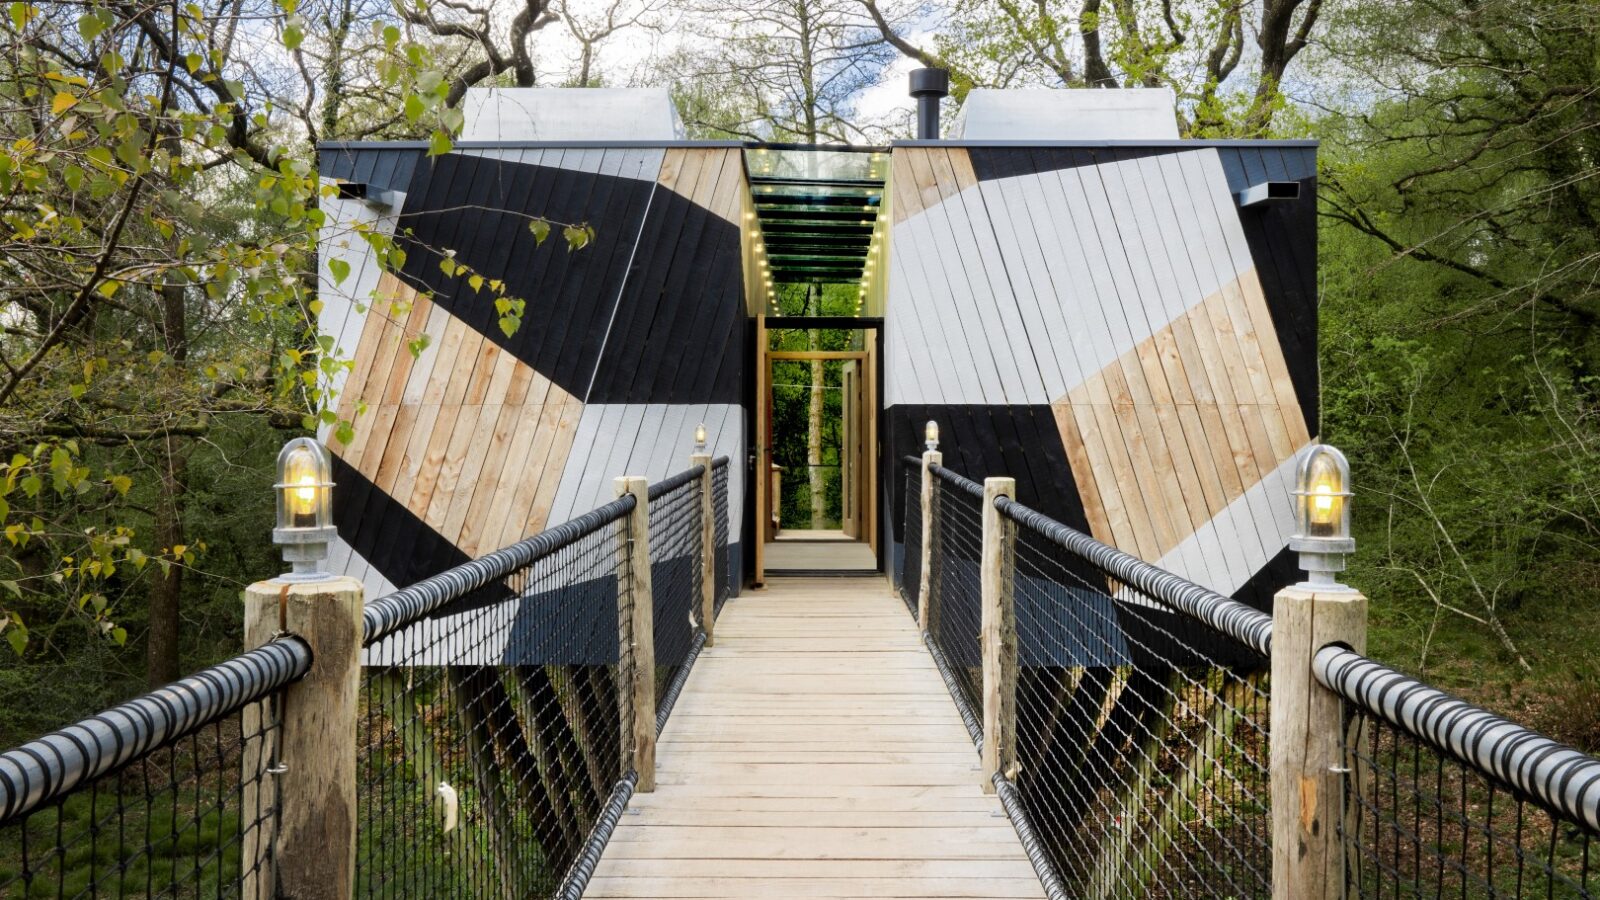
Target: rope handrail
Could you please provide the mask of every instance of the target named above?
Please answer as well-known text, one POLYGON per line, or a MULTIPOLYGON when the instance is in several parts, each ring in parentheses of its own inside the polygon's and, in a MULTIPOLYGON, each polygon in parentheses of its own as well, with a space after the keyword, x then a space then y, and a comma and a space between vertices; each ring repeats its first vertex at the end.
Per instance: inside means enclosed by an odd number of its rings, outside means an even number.
POLYGON ((929 470, 931 474, 975 498, 982 500, 984 493, 983 484, 971 480, 955 472, 940 465, 931 465, 929 470))
POLYGON ((1 754, 0 755, 0 825, 13 820, 227 717, 303 678, 312 665, 312 649, 301 639, 290 634, 1 754))
POLYGON ((686 484, 703 476, 705 469, 702 465, 696 465, 690 468, 650 485, 648 491, 648 499, 655 500, 686 484))
POLYGON ((1114 579, 1133 586, 1146 595, 1239 641, 1266 656, 1271 654, 1272 616, 1176 575, 1099 541, 1009 498, 999 497, 995 505, 1001 514, 1089 562, 1114 579))
POLYGON ((625 495, 561 524, 368 603, 363 610, 363 646, 369 646, 405 626, 422 618, 471 591, 528 566, 623 518, 633 510, 637 500, 631 495, 625 495))
POLYGON ((1518 790, 1547 809, 1580 822, 1600 833, 1600 760, 1430 686, 1349 649, 1334 645, 1322 648, 1313 659, 1313 672, 1318 681, 1348 702, 1384 720, 1448 756, 1518 790))

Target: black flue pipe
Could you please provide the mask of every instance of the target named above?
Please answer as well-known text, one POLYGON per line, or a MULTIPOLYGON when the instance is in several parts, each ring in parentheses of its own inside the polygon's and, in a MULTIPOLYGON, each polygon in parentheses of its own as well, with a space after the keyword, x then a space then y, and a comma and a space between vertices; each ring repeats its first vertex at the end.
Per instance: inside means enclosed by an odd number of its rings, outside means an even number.
POLYGON ((940 102, 949 92, 949 70, 938 68, 920 68, 910 72, 910 95, 917 99, 917 139, 922 140, 938 140, 940 136, 940 102))

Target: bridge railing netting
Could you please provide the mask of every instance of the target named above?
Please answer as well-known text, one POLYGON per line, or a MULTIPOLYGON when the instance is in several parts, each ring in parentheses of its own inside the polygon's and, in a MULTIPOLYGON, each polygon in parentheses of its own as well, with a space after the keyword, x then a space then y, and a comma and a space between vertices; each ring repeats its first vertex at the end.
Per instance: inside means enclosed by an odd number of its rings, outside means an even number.
MULTIPOLYGON (((447 590, 423 609, 411 604, 407 622, 369 642, 364 668, 358 792, 357 896, 545 897, 571 894, 597 861, 596 827, 608 817, 613 825, 634 784, 622 722, 620 663, 632 663, 619 637, 619 612, 640 576, 629 570, 627 518, 635 511, 635 497, 628 495, 505 550, 487 579, 476 577, 467 565, 430 580, 447 590)), ((654 626, 655 679, 659 728, 705 637, 699 619, 702 584, 702 468, 697 466, 651 485, 648 493, 649 573, 654 626)), ((368 606, 371 613, 396 604, 386 597, 368 606)), ((728 460, 713 462, 713 482, 728 460)))
MULTIPOLYGON (((622 664, 630 661, 618 616, 637 584, 627 556, 635 496, 626 495, 565 523, 365 605, 357 741, 356 894, 363 897, 576 897, 603 847, 596 830, 614 824, 636 781, 622 725, 622 664)), ((272 838, 281 812, 276 780, 290 771, 274 755, 288 688, 315 665, 310 647, 292 634, 0 756, 0 897, 271 897, 272 838)), ((702 466, 650 487, 649 536, 659 721, 663 721, 704 637, 699 617, 702 588, 702 466)), ((711 472, 717 606, 731 593, 726 458, 718 458, 711 472)))
POLYGON ((304 677, 313 661, 309 648, 297 638, 287 636, 0 755, 0 897, 270 896, 270 880, 261 876, 272 862, 269 835, 277 822, 278 798, 269 771, 277 766, 274 750, 284 688, 304 677))
MULTIPOLYGON (((1271 897, 1273 868, 1270 759, 1272 617, 1123 553, 1004 496, 993 509, 1010 529, 1002 577, 1016 635, 1013 764, 994 779, 1051 897, 1271 897)), ((1339 891, 1360 897, 1600 897, 1594 842, 1600 835, 1600 761, 1454 698, 1340 646, 1330 646, 1315 657, 1314 677, 1344 703, 1342 790, 1336 822, 1339 891)), ((914 616, 922 593, 927 594, 926 640, 979 747, 984 741, 983 485, 936 465, 931 467, 932 533, 922 536, 921 460, 906 457, 903 555, 896 581, 914 616), (924 585, 919 556, 924 544, 932 549, 924 585)))

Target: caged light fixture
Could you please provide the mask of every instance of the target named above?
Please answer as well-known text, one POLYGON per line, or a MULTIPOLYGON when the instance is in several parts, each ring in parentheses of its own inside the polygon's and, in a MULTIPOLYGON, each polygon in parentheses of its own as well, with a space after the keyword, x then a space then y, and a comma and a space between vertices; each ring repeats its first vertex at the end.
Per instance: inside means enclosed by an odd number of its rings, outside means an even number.
POLYGON ((697 454, 704 454, 706 450, 708 437, 706 426, 703 422, 697 425, 694 434, 694 452, 697 454))
POLYGON ((1307 585, 1324 590, 1350 590, 1337 581, 1337 574, 1345 569, 1345 558, 1355 550, 1355 543, 1350 533, 1350 473, 1348 461, 1338 449, 1326 444, 1315 444, 1306 450, 1299 463, 1295 494, 1297 506, 1297 533, 1291 538, 1290 545, 1299 555, 1300 567, 1308 573, 1307 585))
POLYGON ((925 446, 928 451, 937 451, 939 444, 939 428, 937 424, 934 420, 930 420, 926 423, 924 432, 925 442, 925 446))
POLYGON ((287 442, 277 458, 276 517, 273 540, 283 548, 284 560, 291 564, 291 571, 279 577, 280 581, 305 582, 324 580, 333 577, 320 566, 328 556, 328 546, 337 534, 331 516, 331 500, 333 487, 331 459, 324 445, 308 437, 299 437, 287 442))

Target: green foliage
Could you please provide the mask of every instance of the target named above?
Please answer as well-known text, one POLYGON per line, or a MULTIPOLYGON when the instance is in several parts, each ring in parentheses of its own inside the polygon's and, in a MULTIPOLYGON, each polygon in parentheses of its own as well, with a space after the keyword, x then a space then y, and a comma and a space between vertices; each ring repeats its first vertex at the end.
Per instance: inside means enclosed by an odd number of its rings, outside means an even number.
POLYGON ((1600 197, 1592 178, 1600 111, 1572 97, 1592 90, 1600 57, 1600 16, 1578 4, 1499 0, 1492 3, 1354 4, 1331 23, 1332 51, 1365 83, 1389 86, 1374 102, 1369 91, 1344 113, 1324 115, 1308 123, 1323 143, 1322 327, 1323 433, 1350 453, 1357 481, 1355 582, 1375 599, 1373 644, 1378 654, 1534 722, 1593 735, 1597 717, 1548 716, 1556 697, 1592 681, 1600 670, 1595 618, 1600 599, 1600 289, 1600 197), (1483 696, 1489 684, 1511 692, 1483 696))

